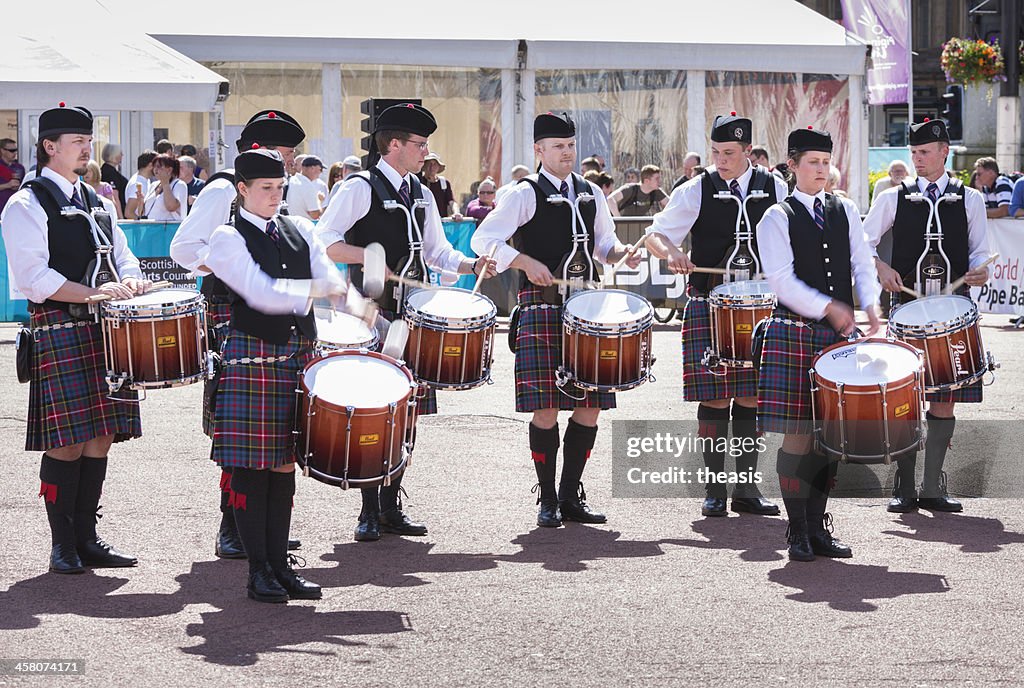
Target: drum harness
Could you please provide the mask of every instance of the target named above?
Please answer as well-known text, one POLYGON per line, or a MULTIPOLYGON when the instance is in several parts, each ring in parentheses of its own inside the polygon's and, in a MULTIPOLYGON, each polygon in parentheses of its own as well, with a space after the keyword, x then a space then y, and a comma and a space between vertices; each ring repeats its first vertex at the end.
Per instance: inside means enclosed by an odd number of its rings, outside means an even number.
POLYGON ((915 290, 925 296, 939 295, 950 284, 951 270, 950 261, 944 250, 943 243, 944 235, 938 206, 944 202, 956 202, 962 199, 961 195, 951 192, 946 192, 933 201, 927 194, 918 191, 905 195, 908 201, 918 203, 923 202, 928 205, 929 213, 924 237, 925 246, 915 268, 915 290), (944 264, 944 270, 938 275, 933 274, 942 270, 941 263, 930 262, 928 266, 924 264, 928 255, 939 256, 944 264))

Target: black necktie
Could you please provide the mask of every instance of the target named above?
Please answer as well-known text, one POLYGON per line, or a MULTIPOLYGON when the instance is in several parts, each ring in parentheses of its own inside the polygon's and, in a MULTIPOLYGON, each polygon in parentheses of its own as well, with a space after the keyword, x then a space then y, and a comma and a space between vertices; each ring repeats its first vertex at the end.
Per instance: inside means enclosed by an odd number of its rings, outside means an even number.
POLYGON ((824 231, 825 219, 824 210, 822 202, 819 198, 815 198, 813 206, 814 208, 814 219, 819 231, 824 231))
POLYGON ((275 244, 279 244, 280 234, 275 223, 272 219, 267 223, 266 230, 267 234, 275 244))
POLYGON ((741 190, 737 180, 735 179, 730 182, 729 187, 732 194, 739 199, 742 200, 743 198, 741 190))
POLYGON ((73 187, 73 193, 70 200, 74 206, 83 211, 87 209, 83 201, 78 189, 77 185, 73 187))
POLYGON ((561 183, 559 190, 561 195, 567 199, 569 198, 569 188, 567 183, 564 179, 561 183))
POLYGON ((409 186, 407 181, 404 178, 399 189, 399 195, 402 201, 407 208, 412 206, 409 186))
POLYGON ((938 195, 938 187, 936 183, 932 182, 927 187, 927 192, 932 202, 937 201, 938 195))

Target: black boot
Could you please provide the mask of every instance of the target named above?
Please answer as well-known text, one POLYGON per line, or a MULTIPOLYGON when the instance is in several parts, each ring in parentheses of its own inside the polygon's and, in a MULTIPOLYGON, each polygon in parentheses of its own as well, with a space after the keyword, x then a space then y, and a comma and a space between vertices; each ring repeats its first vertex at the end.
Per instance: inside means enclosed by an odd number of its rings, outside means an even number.
POLYGON ((381 538, 380 517, 380 506, 378 492, 378 487, 361 488, 362 506, 357 526, 354 533, 354 539, 361 542, 376 541, 381 538))
POLYGON ((221 473, 220 486, 221 491, 220 508, 222 516, 215 543, 215 555, 220 558, 229 559, 245 559, 246 555, 235 522, 232 504, 231 479, 231 468, 223 468, 221 473))
POLYGON ((249 597, 260 602, 285 602, 288 598, 287 593, 277 580, 269 564, 267 542, 267 514, 270 471, 235 467, 231 477, 232 500, 237 527, 249 562, 249 575, 247 591, 249 597))
POLYGON ((918 502, 920 507, 931 511, 950 512, 961 512, 963 508, 961 502, 948 496, 945 474, 942 469, 946 455, 955 427, 955 418, 940 418, 928 412, 926 416, 928 421, 928 431, 926 439, 924 477, 918 502))
POLYGON ((39 496, 44 498, 44 503, 50 527, 52 544, 49 568, 51 572, 63 574, 77 574, 85 571, 75 545, 76 534, 74 524, 74 519, 82 459, 71 461, 60 461, 43 453, 41 461, 40 472, 41 483, 39 496))
POLYGON ((288 592, 279 582, 275 573, 265 561, 262 566, 254 567, 250 564, 250 570, 247 588, 248 597, 258 602, 275 603, 283 603, 289 600, 288 592))
POLYGON ((299 559, 289 554, 287 549, 291 520, 293 499, 295 492, 295 471, 285 473, 270 471, 268 484, 266 537, 268 561, 278 582, 287 593, 290 599, 319 599, 323 596, 320 586, 310 583, 297 574, 291 566, 299 559))
POLYGON ((808 463, 805 455, 791 454, 780 449, 777 455, 777 469, 782 496, 789 522, 786 537, 789 546, 788 555, 792 561, 812 561, 815 557, 808 538, 807 503, 810 490, 810 481, 807 474, 808 463))
POLYGON ((380 487, 380 527, 383 532, 409 536, 425 536, 428 531, 425 524, 413 521, 404 513, 401 493, 405 492, 401 485, 401 475, 391 481, 391 485, 380 487))
MULTIPOLYGON (((716 475, 725 471, 725 450, 721 438, 728 439, 729 408, 716 408, 702 404, 698 406, 699 436, 702 440, 704 464, 709 473, 716 475)), ((705 486, 706 494, 701 511, 703 516, 716 517, 727 517, 727 485, 716 480, 709 476, 705 486)))
POLYGON ((734 489, 731 505, 732 511, 751 513, 757 515, 778 515, 780 511, 778 505, 763 497, 755 480, 759 455, 758 442, 759 436, 756 429, 756 407, 746 407, 739 404, 734 400, 732 404, 732 435, 735 442, 739 442, 743 453, 736 459, 737 473, 747 478, 747 482, 738 482, 734 489))
POLYGON ((106 473, 107 457, 96 458, 83 456, 81 460, 80 479, 75 514, 76 548, 83 565, 91 567, 106 568, 131 567, 137 564, 137 557, 117 551, 114 547, 97 537, 96 524, 101 515, 99 502, 106 473))
POLYGON ((897 463, 897 468, 894 478, 892 498, 887 505, 887 511, 894 513, 907 513, 917 510, 918 506, 917 494, 915 486, 916 453, 909 453, 900 458, 897 463))
POLYGON ((570 417, 563 440, 563 467, 557 495, 561 520, 588 523, 606 523, 606 515, 592 510, 586 503, 586 497, 581 479, 595 442, 598 429, 597 426, 585 426, 576 422, 570 417))
MULTIPOLYGON (((808 525, 806 520, 790 516, 789 524, 787 528, 786 537, 789 546, 788 551, 788 556, 791 561, 813 561, 815 558, 815 553, 808 538, 808 525)), ((790 505, 786 502, 787 512, 789 511, 790 505)))
POLYGON ((826 512, 828 498, 835 483, 838 467, 838 460, 830 455, 826 456, 811 454, 807 459, 818 464, 811 486, 811 492, 806 505, 806 514, 810 544, 815 555, 833 558, 852 558, 852 549, 832 537, 833 526, 831 514, 826 512))
POLYGON ((538 482, 533 491, 539 491, 537 525, 541 527, 559 527, 563 524, 558 508, 558 498, 555 485, 557 454, 560 442, 558 426, 548 429, 542 429, 531 423, 529 427, 529 435, 530 447, 538 482))

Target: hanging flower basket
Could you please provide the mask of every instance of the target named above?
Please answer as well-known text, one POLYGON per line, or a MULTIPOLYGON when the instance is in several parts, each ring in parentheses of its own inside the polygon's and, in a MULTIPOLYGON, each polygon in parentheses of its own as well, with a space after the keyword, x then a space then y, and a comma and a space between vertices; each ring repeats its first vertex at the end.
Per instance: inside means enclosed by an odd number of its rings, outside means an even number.
POLYGON ((969 86, 973 84, 993 83, 1006 80, 1004 59, 998 43, 991 44, 980 40, 952 38, 943 45, 941 57, 941 65, 946 77, 947 82, 969 86))

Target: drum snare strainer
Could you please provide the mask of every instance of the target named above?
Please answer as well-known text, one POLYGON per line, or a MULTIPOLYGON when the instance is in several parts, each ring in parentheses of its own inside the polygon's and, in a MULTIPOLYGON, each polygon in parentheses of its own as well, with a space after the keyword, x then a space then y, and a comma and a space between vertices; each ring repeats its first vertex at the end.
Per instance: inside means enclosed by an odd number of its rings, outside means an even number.
POLYGON ((721 284, 713 289, 707 298, 711 322, 711 344, 705 352, 702 363, 714 374, 723 375, 714 370, 719 367, 734 368, 754 368, 752 353, 753 334, 758 323, 771 315, 777 299, 765 280, 748 280, 721 284))

